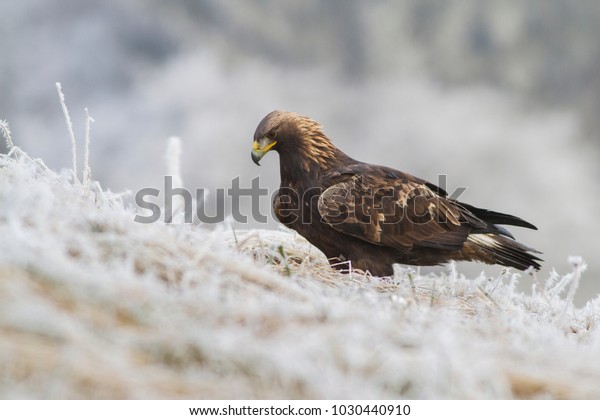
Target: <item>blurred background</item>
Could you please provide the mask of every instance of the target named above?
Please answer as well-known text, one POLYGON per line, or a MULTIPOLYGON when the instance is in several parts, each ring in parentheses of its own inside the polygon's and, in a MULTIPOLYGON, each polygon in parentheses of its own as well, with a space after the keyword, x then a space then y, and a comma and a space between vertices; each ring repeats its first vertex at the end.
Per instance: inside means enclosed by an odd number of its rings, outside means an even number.
MULTIPOLYGON (((354 0, 307 1, 131 0, 2 0, 0 18, 0 117, 11 122, 15 143, 56 170, 70 166, 70 143, 54 85, 61 81, 80 144, 83 140, 85 106, 92 114, 91 163, 93 178, 114 191, 164 186, 166 138, 177 135, 183 140, 182 172, 186 188, 230 188, 232 179, 240 175, 242 187, 249 187, 251 179, 260 175, 262 185, 274 190, 279 183, 278 156, 267 155, 259 169, 250 160, 251 137, 262 116, 275 109, 295 111, 320 121, 333 142, 352 156, 364 161, 389 165, 437 183, 439 175, 447 174, 447 191, 468 187, 460 199, 474 205, 515 214, 539 226, 538 233, 514 228, 518 240, 544 251, 545 265, 540 280, 552 269, 569 272, 568 255, 580 255, 590 264, 579 293, 580 304, 600 291, 599 198, 600 94, 600 5, 596 0, 482 1, 411 0, 362 2, 354 0)), ((501 268, 461 263, 460 269, 473 276, 485 268, 488 275, 497 275, 501 268)), ((270 199, 265 197, 260 206, 270 218, 268 228, 277 228, 269 212, 270 199)), ((533 280, 525 276, 520 282, 529 288, 533 280)))

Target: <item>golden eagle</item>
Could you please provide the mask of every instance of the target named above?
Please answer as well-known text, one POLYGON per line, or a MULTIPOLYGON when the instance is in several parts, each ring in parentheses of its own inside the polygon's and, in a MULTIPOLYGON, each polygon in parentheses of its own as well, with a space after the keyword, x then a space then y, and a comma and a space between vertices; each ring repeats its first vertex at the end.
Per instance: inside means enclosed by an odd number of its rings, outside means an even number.
POLYGON ((334 146, 322 130, 321 125, 309 118, 291 112, 273 111, 260 122, 254 135, 252 158, 256 165, 269 150, 276 150, 280 156, 281 186, 273 201, 274 212, 279 222, 296 231, 324 253, 332 264, 339 268, 341 262, 350 261, 352 269, 361 269, 377 276, 392 276, 394 263, 413 265, 438 265, 454 260, 480 261, 489 264, 499 264, 524 270, 531 266, 538 270, 542 260, 533 254, 539 252, 515 241, 513 235, 500 224, 538 229, 531 224, 517 217, 475 207, 450 198, 442 188, 406 173, 387 167, 364 163, 353 159, 334 146))

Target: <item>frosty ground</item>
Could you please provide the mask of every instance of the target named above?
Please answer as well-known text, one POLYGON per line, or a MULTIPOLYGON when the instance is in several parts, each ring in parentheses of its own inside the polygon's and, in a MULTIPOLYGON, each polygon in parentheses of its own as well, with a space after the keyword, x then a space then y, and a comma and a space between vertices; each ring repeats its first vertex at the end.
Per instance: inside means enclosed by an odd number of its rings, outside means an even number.
POLYGON ((360 273, 343 274, 333 271, 321 253, 291 231, 233 231, 227 226, 212 231, 184 224, 135 224, 135 211, 85 177, 80 183, 70 170, 57 174, 15 147, 10 154, 0 156, 0 398, 357 398, 600 398, 600 299, 595 298, 579 309, 572 306, 578 283, 585 281, 585 262, 572 257, 572 272, 540 280, 533 274, 505 270, 498 276, 466 279, 450 265, 445 275, 421 275, 412 268, 398 267, 394 278, 380 279, 360 273), (523 293, 516 290, 517 282, 529 284, 531 292, 523 293))

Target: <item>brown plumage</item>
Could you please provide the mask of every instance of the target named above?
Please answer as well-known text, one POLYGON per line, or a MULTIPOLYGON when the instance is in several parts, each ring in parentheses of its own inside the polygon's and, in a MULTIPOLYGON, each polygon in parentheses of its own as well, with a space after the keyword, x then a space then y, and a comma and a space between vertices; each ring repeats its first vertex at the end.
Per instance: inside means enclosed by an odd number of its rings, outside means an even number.
POLYGON ((531 266, 539 270, 541 259, 532 254, 539 252, 515 241, 513 237, 501 224, 537 229, 533 225, 517 217, 474 207, 450 198, 443 189, 411 175, 391 168, 359 162, 351 158, 333 145, 317 122, 294 113, 275 111, 267 115, 259 124, 254 135, 252 157, 256 165, 268 150, 276 150, 280 156, 281 186, 273 201, 275 215, 281 223, 295 230, 325 254, 336 268, 347 269, 340 262, 350 261, 352 269, 360 269, 378 276, 393 275, 393 263, 416 265, 438 265, 454 260, 480 261, 489 264, 499 264, 524 270, 531 266))

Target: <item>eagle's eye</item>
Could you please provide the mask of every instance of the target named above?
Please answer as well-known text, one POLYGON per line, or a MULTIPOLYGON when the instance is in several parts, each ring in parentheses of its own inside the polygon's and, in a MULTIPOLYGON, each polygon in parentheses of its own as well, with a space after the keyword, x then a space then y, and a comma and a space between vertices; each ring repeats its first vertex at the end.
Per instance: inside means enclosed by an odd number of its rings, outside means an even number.
POLYGON ((272 129, 267 133, 266 137, 271 140, 272 140, 276 137, 277 133, 277 131, 273 129, 272 129))

